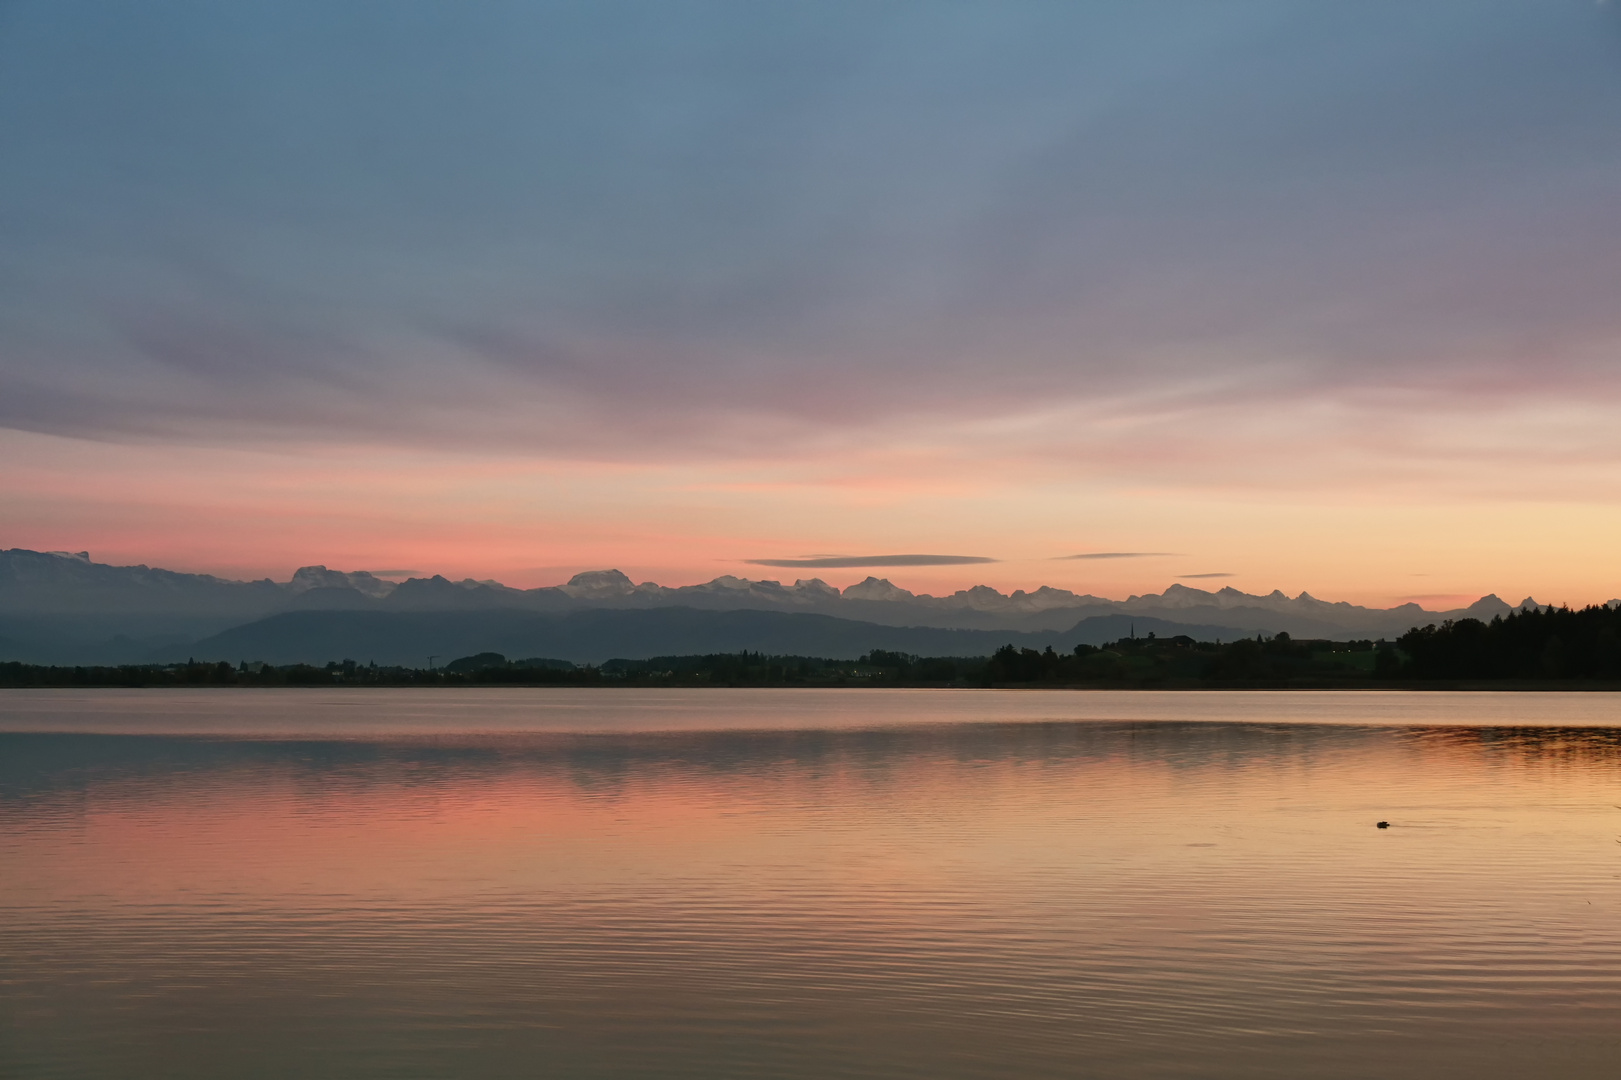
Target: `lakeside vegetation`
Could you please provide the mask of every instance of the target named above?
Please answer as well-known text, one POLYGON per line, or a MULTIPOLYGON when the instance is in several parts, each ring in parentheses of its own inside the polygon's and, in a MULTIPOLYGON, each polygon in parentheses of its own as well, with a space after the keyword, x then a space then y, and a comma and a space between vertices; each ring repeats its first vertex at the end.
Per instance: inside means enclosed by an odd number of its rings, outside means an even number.
POLYGON ((1566 608, 1529 608, 1486 622, 1468 618, 1409 631, 1396 642, 1403 656, 1400 675, 1412 679, 1499 680, 1621 680, 1621 608, 1595 605, 1577 610, 1566 608))
POLYGON ((1071 653, 1005 646, 988 657, 922 657, 876 649, 855 661, 746 652, 624 660, 582 666, 544 658, 512 660, 493 652, 464 657, 435 668, 386 667, 343 660, 321 666, 211 663, 77 667, 0 663, 0 687, 356 686, 787 686, 1202 688, 1336 688, 1426 686, 1576 687, 1621 682, 1621 609, 1597 607, 1528 609, 1486 622, 1466 619, 1411 630, 1395 641, 1296 640, 1287 635, 1204 643, 1185 636, 1129 638, 1101 646, 1079 645, 1071 653))

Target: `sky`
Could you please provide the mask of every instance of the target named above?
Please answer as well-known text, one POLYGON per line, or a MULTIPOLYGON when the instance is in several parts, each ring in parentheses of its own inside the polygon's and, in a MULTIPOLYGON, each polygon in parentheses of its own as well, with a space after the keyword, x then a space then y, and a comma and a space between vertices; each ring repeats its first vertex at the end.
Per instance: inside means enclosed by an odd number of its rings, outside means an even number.
POLYGON ((1051 585, 1115 597, 1182 584, 1438 607, 1485 594, 1585 604, 1621 593, 1621 4, 1578 0, 1021 3, 624 3, 0 2, 0 547, 91 551, 96 560, 278 579, 304 564, 548 584, 606 566, 672 586, 728 575, 850 583, 873 573, 919 591, 1051 585))

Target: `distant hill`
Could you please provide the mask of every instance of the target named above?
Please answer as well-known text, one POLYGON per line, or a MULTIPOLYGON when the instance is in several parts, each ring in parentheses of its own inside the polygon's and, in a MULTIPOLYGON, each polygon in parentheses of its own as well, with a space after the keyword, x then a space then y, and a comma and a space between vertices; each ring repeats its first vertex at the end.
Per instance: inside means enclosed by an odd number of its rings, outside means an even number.
MULTIPOLYGON (((1486 620, 1513 609, 1493 595, 1466 608, 1432 613, 1412 603, 1384 610, 1322 601, 1308 595, 1247 594, 1229 587, 1211 592, 1174 583, 1163 592, 1114 600, 1048 587, 1006 594, 982 585, 941 597, 913 594, 875 576, 841 590, 815 578, 786 584, 725 575, 700 585, 673 587, 634 581, 617 570, 584 571, 559 586, 515 590, 498 582, 422 577, 396 582, 365 572, 303 566, 287 581, 239 581, 141 566, 115 566, 94 562, 87 552, 43 552, 15 549, 0 552, 0 658, 40 663, 126 663, 183 658, 189 649, 280 615, 348 612, 357 621, 312 620, 308 626, 390 626, 399 635, 411 620, 364 620, 358 616, 477 614, 478 620, 427 620, 425 625, 484 627, 475 637, 589 612, 705 611, 820 616, 839 622, 904 630, 913 637, 923 630, 991 632, 995 641, 1057 641, 1078 625, 1120 627, 1119 638, 1136 619, 1144 634, 1153 626, 1201 627, 1228 635, 1287 632, 1301 638, 1395 638, 1413 627, 1468 616, 1486 620)), ((650 629, 693 617, 627 619, 622 634, 634 624, 650 629)), ((743 619, 713 623, 751 627, 800 625, 743 619)), ((591 619, 567 624, 583 634, 591 619)), ((910 651, 947 654, 932 645, 910 651)), ((766 648, 751 640, 738 648, 766 648)), ((813 655, 842 655, 817 648, 813 655)), ((359 646, 337 650, 353 656, 359 646)))
POLYGON ((1060 633, 887 626, 814 614, 748 610, 708 611, 684 607, 636 610, 594 610, 558 615, 509 610, 476 612, 422 612, 338 611, 282 613, 199 641, 167 659, 323 663, 344 658, 387 665, 425 666, 429 655, 445 660, 487 652, 515 656, 549 656, 580 663, 671 655, 750 651, 852 660, 875 649, 934 656, 986 656, 1004 644, 1069 651, 1078 643, 1099 644, 1135 633, 1167 637, 1183 633, 1206 640, 1244 636, 1234 628, 1175 623, 1166 620, 1115 615, 1087 619, 1060 633))

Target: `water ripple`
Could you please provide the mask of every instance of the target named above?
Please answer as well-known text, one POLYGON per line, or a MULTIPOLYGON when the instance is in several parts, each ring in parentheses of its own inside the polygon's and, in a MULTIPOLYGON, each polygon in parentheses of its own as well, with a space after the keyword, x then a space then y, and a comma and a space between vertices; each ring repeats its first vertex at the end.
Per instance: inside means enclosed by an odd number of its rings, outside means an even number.
POLYGON ((643 700, 636 730, 582 723, 578 702, 564 727, 470 719, 457 698, 430 728, 438 697, 406 700, 409 721, 349 719, 341 738, 277 735, 309 719, 301 697, 254 698, 253 724, 271 699, 300 714, 247 730, 182 699, 178 726, 146 707, 111 735, 106 711, 48 732, 30 701, 0 739, 0 1074, 14 1076, 1144 1077, 1612 1077, 1621 1044, 1621 738, 1592 719, 1615 703, 1578 700, 1563 726, 1461 723, 1458 703, 1418 696, 1404 724, 1383 700, 1358 724, 1342 695, 1326 706, 1331 724, 1266 717, 1032 720, 1059 707, 968 695, 989 705, 973 722, 943 724, 935 698, 856 721, 847 698, 824 728, 801 697, 776 716, 750 698, 752 723, 690 729, 690 698, 678 698, 667 731, 643 700))

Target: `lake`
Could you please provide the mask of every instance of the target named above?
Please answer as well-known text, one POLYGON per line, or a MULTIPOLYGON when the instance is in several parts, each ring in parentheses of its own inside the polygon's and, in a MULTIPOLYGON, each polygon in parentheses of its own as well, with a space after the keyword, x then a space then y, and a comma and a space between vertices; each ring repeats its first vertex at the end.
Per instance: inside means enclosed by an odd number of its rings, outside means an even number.
POLYGON ((9 1077, 1524 1077, 1614 1077, 1621 1069, 1621 696, 1604 694, 1203 693, 845 690, 487 689, 463 690, 0 691, 0 1074, 9 1077))

